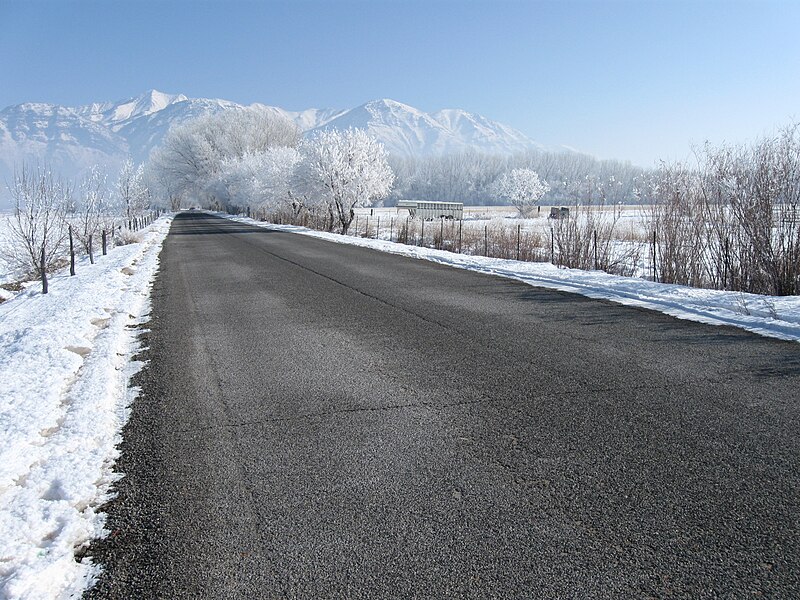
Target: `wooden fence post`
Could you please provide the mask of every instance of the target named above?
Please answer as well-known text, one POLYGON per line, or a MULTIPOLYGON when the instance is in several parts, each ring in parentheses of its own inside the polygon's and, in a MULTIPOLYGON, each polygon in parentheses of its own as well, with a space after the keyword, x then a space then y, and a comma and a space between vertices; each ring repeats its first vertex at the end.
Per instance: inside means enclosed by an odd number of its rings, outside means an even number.
POLYGON ((107 233, 105 229, 103 229, 102 232, 101 236, 102 248, 102 255, 107 255, 107 233))
POLYGON ((488 225, 485 225, 485 240, 484 238, 485 244, 485 256, 488 257, 488 225))
POLYGON ((724 255, 723 276, 723 280, 722 289, 727 291, 728 287, 729 258, 729 238, 726 236, 724 244, 724 255))
POLYGON ((656 253, 656 243, 657 241, 656 232, 654 229, 653 233, 652 244, 653 251, 652 252, 652 278, 653 282, 656 282, 656 262, 657 258, 656 253))
POLYGON ((46 257, 45 248, 43 245, 41 252, 41 258, 40 262, 42 285, 42 293, 47 295, 48 291, 48 283, 46 269, 46 257))
POLYGON ((93 249, 93 238, 92 234, 90 234, 88 240, 88 251, 91 265, 92 264, 94 264, 93 249))
POLYGON ((516 260, 519 261, 520 259, 520 240, 521 228, 521 224, 518 224, 517 229, 517 243, 516 260))
POLYGON ((69 225, 69 241, 70 263, 70 276, 75 276, 76 272, 75 271, 75 258, 73 236, 73 230, 71 225, 69 225))

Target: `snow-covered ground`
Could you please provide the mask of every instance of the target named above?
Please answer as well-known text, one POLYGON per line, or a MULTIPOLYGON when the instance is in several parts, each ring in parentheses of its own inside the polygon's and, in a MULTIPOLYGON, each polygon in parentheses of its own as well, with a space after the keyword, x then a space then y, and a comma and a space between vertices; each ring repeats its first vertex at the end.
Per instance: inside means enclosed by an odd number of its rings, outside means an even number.
POLYGON ((538 263, 464 255, 428 248, 400 244, 387 241, 320 232, 297 226, 262 223, 245 217, 237 217, 219 214, 228 218, 264 227, 303 234, 336 242, 356 245, 517 280, 535 286, 550 288, 658 311, 683 319, 716 325, 727 325, 741 328, 758 334, 787 340, 800 341, 800 296, 782 297, 700 289, 676 285, 658 283, 637 278, 614 276, 603 272, 560 268, 547 263, 538 263))
POLYGON ((128 388, 128 378, 141 366, 130 359, 137 350, 134 325, 144 321, 149 310, 149 289, 158 265, 158 255, 172 217, 163 217, 138 234, 139 243, 110 248, 107 256, 97 256, 94 266, 85 257, 78 262, 74 278, 63 272, 50 277, 50 294, 42 295, 36 282, 0 305, 0 444, 0 598, 30 599, 79 597, 98 569, 86 560, 76 562, 75 551, 103 533, 104 516, 97 510, 108 498, 121 428, 126 419, 127 409, 136 392, 128 388))
MULTIPOLYGON (((348 235, 368 237, 391 241, 407 241, 414 245, 451 249, 460 245, 462 254, 481 255, 488 251, 489 256, 500 258, 516 257, 517 235, 520 239, 521 258, 532 261, 551 261, 551 248, 555 248, 556 262, 559 255, 558 233, 560 222, 548 218, 551 209, 560 207, 542 206, 526 218, 519 218, 516 209, 511 206, 464 206, 462 221, 430 221, 425 223, 420 219, 410 219, 408 210, 393 207, 357 208, 348 235)), ((600 231, 598 239, 599 259, 613 265, 612 272, 637 277, 645 277, 652 272, 650 237, 650 207, 643 205, 569 206, 576 231, 590 232, 596 229, 600 231)))
MULTIPOLYGON (((10 263, 6 254, 5 247, 10 236, 10 225, 12 217, 11 213, 0 211, 0 286, 17 281, 22 278, 24 274, 13 267, 10 263)), ((13 297, 13 294, 0 287, 0 302, 13 297)))

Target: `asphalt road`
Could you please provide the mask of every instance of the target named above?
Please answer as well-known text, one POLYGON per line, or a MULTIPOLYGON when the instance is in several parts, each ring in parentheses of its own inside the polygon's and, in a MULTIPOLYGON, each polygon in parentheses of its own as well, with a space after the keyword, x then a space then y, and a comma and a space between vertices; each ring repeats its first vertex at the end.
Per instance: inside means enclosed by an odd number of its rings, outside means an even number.
POLYGON ((117 498, 107 506, 111 536, 88 551, 106 572, 86 598, 387 598, 391 597, 614 598, 791 598, 800 596, 800 346, 500 279, 282 232, 270 232, 196 213, 178 215, 164 246, 143 357, 150 361, 135 382, 143 388, 124 431, 117 498))

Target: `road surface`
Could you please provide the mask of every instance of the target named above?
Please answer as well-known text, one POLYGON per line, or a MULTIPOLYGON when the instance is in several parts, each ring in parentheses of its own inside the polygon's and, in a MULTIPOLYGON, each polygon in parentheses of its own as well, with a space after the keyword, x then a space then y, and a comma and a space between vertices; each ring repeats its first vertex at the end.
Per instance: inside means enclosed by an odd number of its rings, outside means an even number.
POLYGON ((524 284, 285 232, 272 232, 193 212, 177 216, 164 246, 142 358, 150 361, 134 382, 142 388, 124 432, 117 498, 107 506, 109 536, 88 551, 106 572, 86 598, 382 598, 395 597, 612 598, 787 598, 800 596, 800 346, 524 284))

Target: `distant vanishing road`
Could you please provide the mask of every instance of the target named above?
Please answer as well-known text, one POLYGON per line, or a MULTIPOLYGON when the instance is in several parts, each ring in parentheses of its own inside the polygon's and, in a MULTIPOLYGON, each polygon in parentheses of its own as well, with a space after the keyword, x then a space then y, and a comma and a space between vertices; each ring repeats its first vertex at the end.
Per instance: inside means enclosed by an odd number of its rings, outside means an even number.
POLYGON ((108 505, 109 536, 88 551, 106 572, 86 598, 800 598, 800 345, 763 338, 737 330, 680 321, 664 315, 290 233, 272 232, 190 211, 177 216, 164 246, 143 357, 150 362, 134 381, 142 388, 124 432, 117 498, 108 505))

